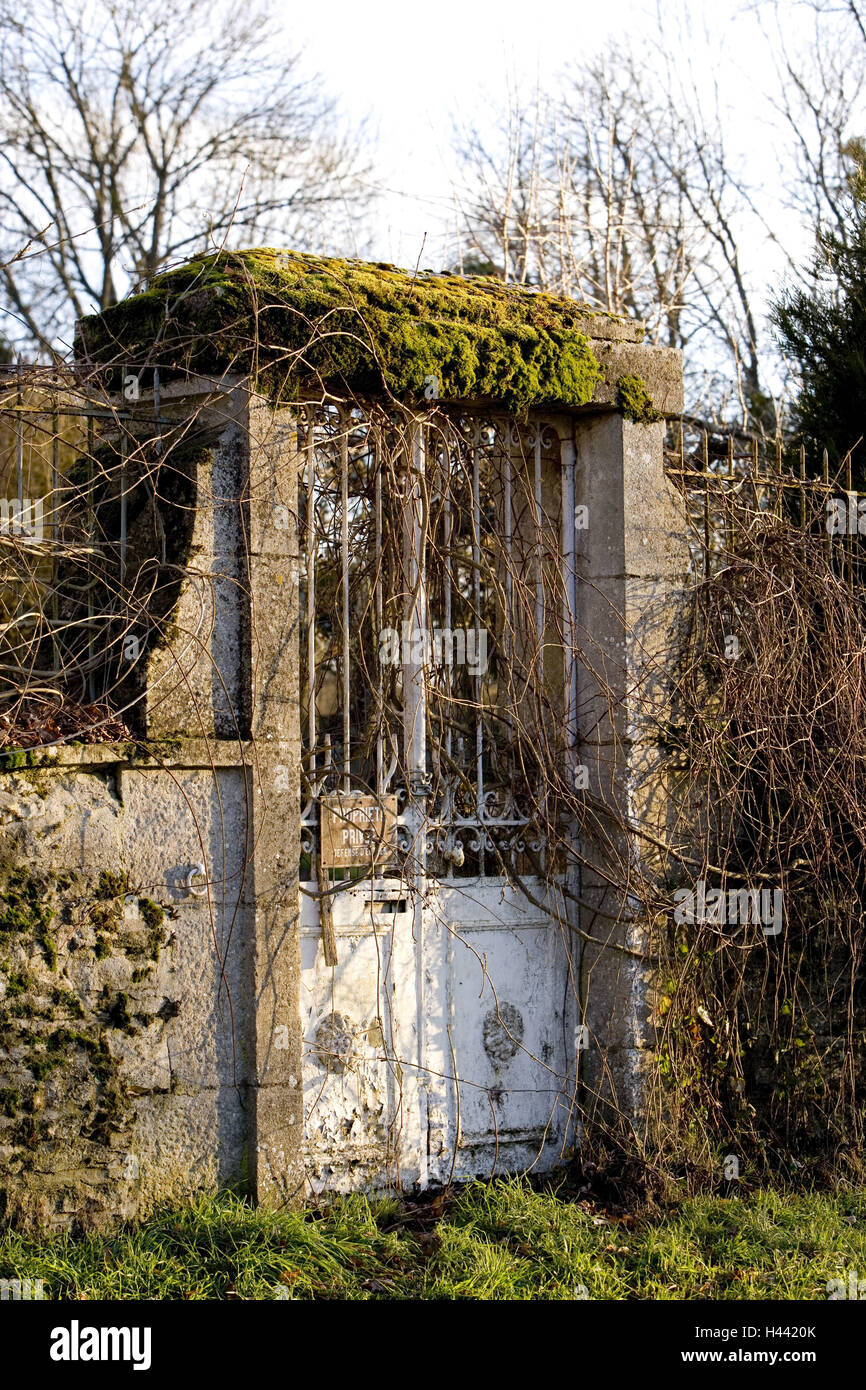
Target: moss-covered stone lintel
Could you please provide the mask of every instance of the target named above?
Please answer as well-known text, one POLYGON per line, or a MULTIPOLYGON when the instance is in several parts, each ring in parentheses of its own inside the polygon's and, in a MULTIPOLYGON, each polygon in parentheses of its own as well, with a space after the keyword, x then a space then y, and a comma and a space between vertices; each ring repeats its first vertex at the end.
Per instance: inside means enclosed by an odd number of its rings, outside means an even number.
POLYGON ((24 749, 0 748, 0 779, 5 774, 37 769, 46 770, 75 767, 92 768, 121 765, 133 767, 167 767, 191 769, 209 769, 213 767, 235 767, 254 764, 257 756, 256 745, 244 740, 188 738, 174 738, 135 742, 80 744, 74 743, 24 749))
POLYGON ((642 324, 599 313, 590 306, 488 278, 410 273, 385 265, 260 249, 197 257, 184 266, 153 279, 147 290, 79 323, 76 338, 77 358, 95 364, 148 364, 204 376, 254 376, 257 390, 284 403, 324 389, 338 394, 387 395, 412 404, 430 400, 431 389, 442 400, 499 404, 516 413, 543 406, 575 408, 616 404, 617 381, 624 375, 640 377, 660 414, 677 413, 682 407, 680 353, 642 344, 642 324))

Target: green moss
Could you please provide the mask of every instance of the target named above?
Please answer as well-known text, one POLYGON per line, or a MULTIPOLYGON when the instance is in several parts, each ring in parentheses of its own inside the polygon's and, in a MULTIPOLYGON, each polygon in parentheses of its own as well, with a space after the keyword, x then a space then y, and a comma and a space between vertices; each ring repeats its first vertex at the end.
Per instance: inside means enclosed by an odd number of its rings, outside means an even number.
POLYGON ((52 1001, 55 1005, 62 1006, 69 1010, 73 1017, 80 1018, 84 1016, 84 1010, 81 1001, 78 996, 67 990, 55 987, 52 991, 51 997, 52 1001))
POLYGON ((108 1010, 107 1019, 109 1026, 118 1030, 127 1032, 131 1030, 133 1025, 132 1017, 129 1011, 129 997, 125 992, 119 991, 112 1001, 108 1010))
POLYGON ((86 456, 80 456, 71 464, 67 465, 64 471, 64 478, 67 483, 77 488, 83 488, 93 477, 93 460, 86 456))
MULTIPOLYGON (((53 1153, 69 1139, 76 1143, 79 1137, 114 1147, 131 1121, 131 1110, 121 1073, 121 1063, 111 1053, 111 1032, 135 1033, 152 1019, 135 1013, 129 994, 113 986, 104 989, 95 1014, 64 977, 52 982, 38 959, 39 947, 52 967, 57 961, 48 931, 56 906, 62 919, 71 906, 63 898, 73 893, 74 921, 79 919, 83 889, 86 904, 112 922, 122 914, 126 878, 105 870, 95 882, 87 875, 42 873, 30 874, 25 867, 6 863, 0 869, 0 946, 5 936, 11 947, 0 964, 4 977, 5 995, 0 1013, 0 1054, 7 1058, 0 1099, 6 1171, 19 1175, 29 1153, 46 1143, 53 1153), (47 1102, 40 1089, 49 1078, 53 1079, 50 1125, 38 1117, 47 1102), (24 950, 30 959, 22 964, 18 958, 24 950), (19 1155, 9 1153, 10 1145, 18 1145, 19 1155)), ((151 903, 145 914, 150 947, 153 933, 162 933, 163 909, 151 903)), ((96 954, 106 956, 125 949, 114 936, 99 933, 96 954)), ((137 936, 144 938, 144 927, 139 924, 137 936)))
POLYGON ((22 1104, 20 1092, 11 1088, 0 1089, 0 1111, 6 1118, 14 1118, 19 1112, 22 1104))
POLYGON ((151 960, 158 961, 164 937, 164 931, 165 909, 159 904, 148 898, 139 898, 138 903, 139 911, 148 929, 146 948, 146 953, 151 960))
POLYGON ((126 890, 126 875, 112 873, 104 869, 99 876, 96 893, 97 898, 104 900, 110 900, 124 895, 126 890))
POLYGON ((31 749, 11 749, 0 754, 0 772, 8 772, 31 767, 38 766, 41 760, 40 750, 31 749))
POLYGON ((109 931, 120 926, 122 919, 122 911, 116 899, 108 903, 98 900, 91 905, 89 914, 91 922, 98 931, 109 931))
POLYGON ((151 899, 147 898, 139 898, 138 903, 139 910, 143 919, 149 930, 161 929, 165 916, 165 911, 163 907, 151 899))
POLYGON ((123 900, 126 889, 126 876, 103 870, 100 874, 95 891, 94 900, 90 905, 88 915, 97 935, 94 949, 98 959, 110 954, 111 946, 110 933, 118 931, 123 921, 123 900))
MULTIPOLYGON (((0 773, 26 770, 30 775, 24 780, 35 790, 47 791, 52 789, 52 779, 45 773, 52 773, 57 767, 57 747, 53 745, 43 747, 39 746, 25 749, 7 748, 0 754, 0 773)), ((75 746, 71 740, 65 740, 66 746, 75 746)))
MULTIPOLYGON (((117 745, 118 752, 124 762, 149 764, 159 763, 164 759, 168 759, 177 754, 183 748, 184 740, 181 736, 169 736, 158 739, 148 740, 132 740, 117 745)), ((158 624, 156 646, 170 645, 182 634, 175 624, 158 624), (174 629, 175 637, 169 636, 174 629)))
POLYGON ((9 875, 0 899, 0 933, 8 934, 30 931, 34 922, 34 916, 38 921, 40 910, 40 894, 37 886, 24 869, 15 869, 9 875))
POLYGON ((32 876, 24 868, 16 868, 10 872, 0 892, 0 936, 22 933, 32 934, 42 950, 45 960, 53 970, 56 966, 57 956, 55 946, 50 934, 50 925, 55 913, 45 903, 47 888, 45 883, 32 876))
POLYGON ((283 400, 323 387, 366 394, 389 391, 398 399, 422 400, 433 377, 437 395, 444 399, 489 398, 516 412, 544 403, 578 407, 589 402, 602 373, 584 328, 592 311, 583 305, 484 277, 406 273, 391 266, 260 249, 196 257, 184 267, 154 278, 148 290, 79 323, 78 354, 103 363, 145 359, 165 367, 210 372, 229 370, 253 374, 260 390, 283 400))
POLYGON ((657 422, 664 417, 655 409, 652 398, 643 381, 638 375, 623 375, 617 382, 615 403, 626 418, 636 423, 648 424, 657 422))
POLYGON ((47 1041, 48 1048, 54 1053, 70 1045, 82 1048, 93 1055, 101 1057, 105 1047, 104 1040, 100 1038, 96 1039, 77 1030, 64 1027, 60 1027, 52 1032, 47 1041))
POLYGON ((25 1064, 37 1082, 43 1081, 51 1071, 63 1065, 63 1059, 53 1052, 33 1053, 26 1060, 25 1064))

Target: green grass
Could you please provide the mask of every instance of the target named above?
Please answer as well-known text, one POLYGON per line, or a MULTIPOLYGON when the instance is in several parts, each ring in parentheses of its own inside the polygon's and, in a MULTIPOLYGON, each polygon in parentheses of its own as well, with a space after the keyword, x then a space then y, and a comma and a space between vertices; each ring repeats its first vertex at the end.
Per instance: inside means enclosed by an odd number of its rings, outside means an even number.
POLYGON ((866 1192, 790 1195, 764 1190, 740 1197, 689 1198, 669 1211, 626 1224, 591 1203, 535 1189, 521 1180, 503 1180, 465 1188, 438 1223, 419 1221, 395 1201, 371 1201, 361 1195, 342 1200, 320 1213, 273 1212, 255 1208, 233 1195, 204 1198, 111 1237, 57 1238, 39 1242, 8 1231, 0 1240, 0 1277, 43 1278, 46 1298, 125 1299, 511 1299, 827 1299, 827 1281, 853 1271, 866 1278, 866 1192))

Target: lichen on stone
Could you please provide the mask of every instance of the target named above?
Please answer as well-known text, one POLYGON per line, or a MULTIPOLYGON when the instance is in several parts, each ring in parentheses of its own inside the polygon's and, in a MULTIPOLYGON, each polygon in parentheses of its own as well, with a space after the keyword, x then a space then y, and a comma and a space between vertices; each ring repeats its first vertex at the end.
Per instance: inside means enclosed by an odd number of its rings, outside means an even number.
POLYGON ((385 391, 399 400, 493 400, 516 412, 551 403, 575 408, 589 402, 602 373, 584 328, 593 311, 583 304, 481 276, 405 272, 387 264, 325 258, 267 248, 205 255, 153 279, 147 290, 78 323, 77 354, 94 362, 150 364, 205 373, 235 371, 253 375, 260 390, 285 401, 311 390, 339 390, 361 395, 385 391))

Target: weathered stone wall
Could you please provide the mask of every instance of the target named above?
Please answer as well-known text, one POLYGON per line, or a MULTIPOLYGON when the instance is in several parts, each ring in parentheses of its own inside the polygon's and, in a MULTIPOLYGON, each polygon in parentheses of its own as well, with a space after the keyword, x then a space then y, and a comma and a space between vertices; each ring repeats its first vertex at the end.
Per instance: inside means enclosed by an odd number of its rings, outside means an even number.
POLYGON ((119 751, 98 746, 99 763, 40 767, 0 775, 0 813, 4 833, 0 917, 0 1187, 5 1214, 22 1224, 100 1226, 193 1190, 245 1179, 250 1131, 250 991, 242 881, 246 832, 243 770, 226 766, 213 771, 115 762, 119 751), (191 869, 208 863, 209 889, 199 897, 198 876, 187 886, 191 869))

